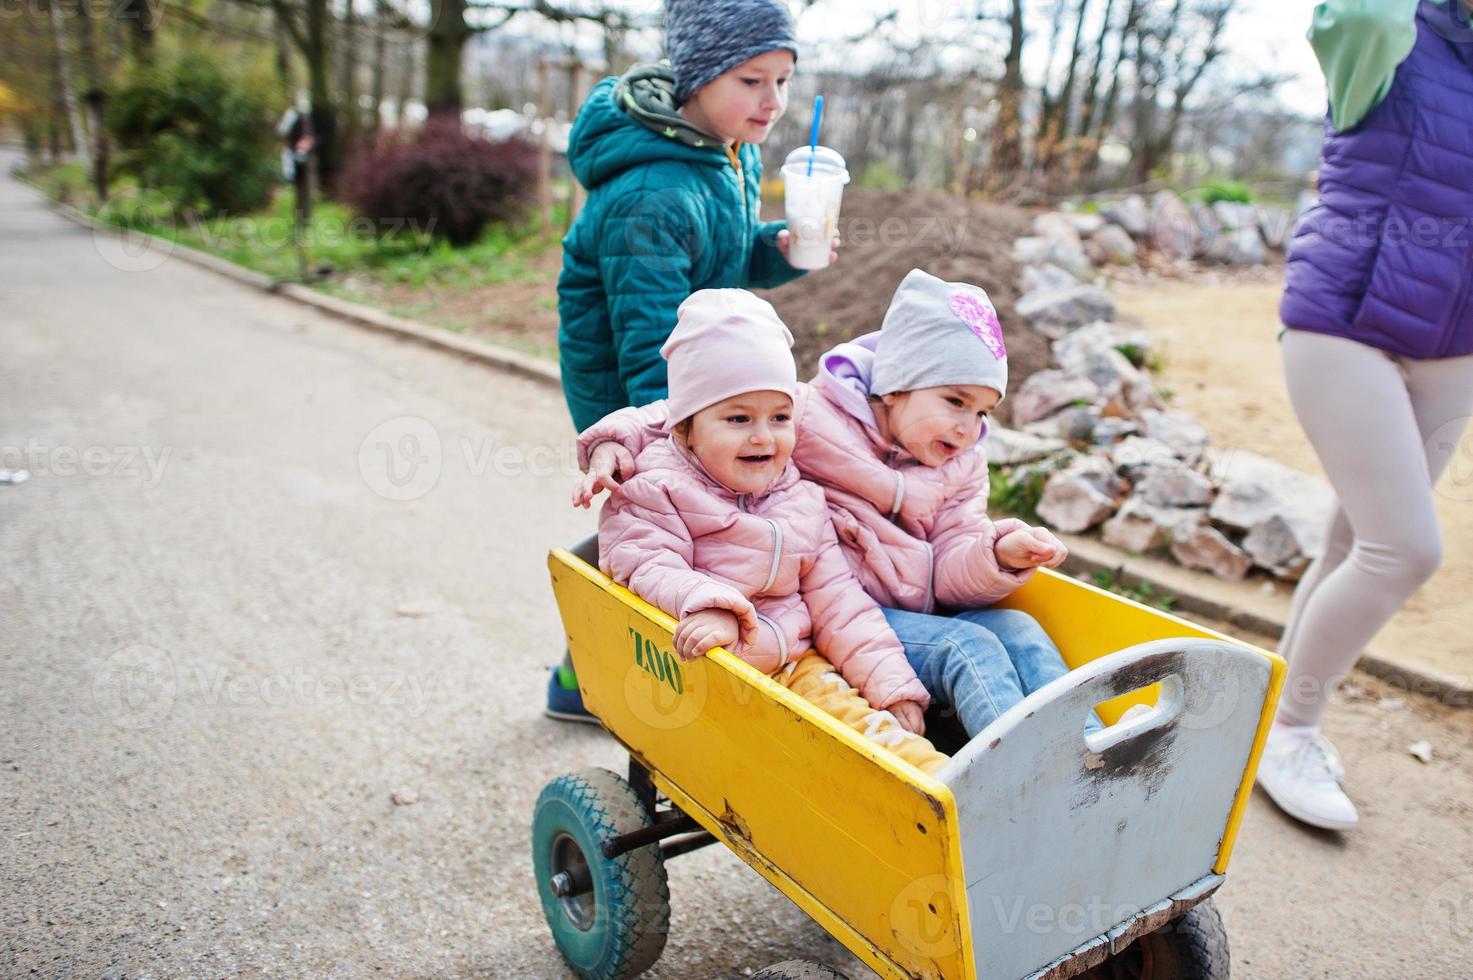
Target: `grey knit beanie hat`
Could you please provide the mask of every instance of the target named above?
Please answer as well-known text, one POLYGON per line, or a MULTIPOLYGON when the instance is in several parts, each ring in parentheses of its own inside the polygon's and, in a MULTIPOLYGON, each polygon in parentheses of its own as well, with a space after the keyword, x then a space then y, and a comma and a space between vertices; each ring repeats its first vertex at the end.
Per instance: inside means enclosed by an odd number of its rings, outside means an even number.
POLYGON ((870 394, 877 395, 951 385, 980 385, 1006 394, 1007 374, 1006 350, 998 317, 984 289, 964 283, 947 283, 919 269, 911 271, 900 285, 886 313, 876 347, 870 394))
POLYGON ((750 59, 777 49, 789 50, 797 59, 798 51, 791 14, 785 0, 666 0, 667 54, 674 68, 676 104, 682 104, 699 89, 726 71, 750 59))

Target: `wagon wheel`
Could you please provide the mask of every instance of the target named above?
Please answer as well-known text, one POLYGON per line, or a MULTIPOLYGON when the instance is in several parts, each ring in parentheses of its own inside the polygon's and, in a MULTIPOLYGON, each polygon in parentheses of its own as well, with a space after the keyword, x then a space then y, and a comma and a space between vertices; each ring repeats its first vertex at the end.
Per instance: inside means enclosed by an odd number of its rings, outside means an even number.
POLYGON ((751 980, 847 980, 846 976, 840 972, 825 965, 808 961, 791 960, 775 964, 760 971, 753 976, 751 980))
POLYGON ((1157 930, 1140 937, 1124 950, 1082 975, 1083 980, 1228 980, 1230 960, 1227 936, 1217 911, 1209 900, 1199 904, 1180 917, 1157 930))
POLYGON ((611 859, 603 857, 602 842, 650 826, 651 815, 629 784, 620 776, 598 767, 556 778, 543 789, 533 813, 532 832, 534 870, 542 906, 558 949, 577 975, 585 980, 623 980, 645 971, 658 959, 666 942, 670 912, 666 872, 658 843, 636 848, 611 859))

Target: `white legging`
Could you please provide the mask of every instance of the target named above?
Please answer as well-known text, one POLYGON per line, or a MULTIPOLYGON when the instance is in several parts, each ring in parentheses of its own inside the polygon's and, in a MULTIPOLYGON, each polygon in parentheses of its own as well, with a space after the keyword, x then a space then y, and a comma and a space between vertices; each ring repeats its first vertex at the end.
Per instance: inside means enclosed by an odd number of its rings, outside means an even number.
MULTIPOLYGON (((1323 555, 1311 565, 1297 589, 1280 648, 1290 667, 1277 718, 1289 725, 1318 725, 1332 691, 1346 676, 1372 638, 1441 563, 1442 541, 1432 489, 1458 448, 1473 406, 1473 356, 1431 360, 1403 359, 1351 340, 1289 329, 1282 342, 1286 380, 1293 407, 1338 497, 1323 555)), ((1458 474, 1473 473, 1473 446, 1463 447, 1458 474)))

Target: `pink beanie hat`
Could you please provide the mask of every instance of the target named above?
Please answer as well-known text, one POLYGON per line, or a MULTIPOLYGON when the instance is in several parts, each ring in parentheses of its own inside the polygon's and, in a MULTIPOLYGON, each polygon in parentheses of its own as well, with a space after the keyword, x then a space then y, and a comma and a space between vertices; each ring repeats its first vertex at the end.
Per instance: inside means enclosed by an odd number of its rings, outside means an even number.
POLYGON ((688 418, 703 409, 741 393, 771 390, 795 396, 797 383, 796 368, 791 352, 793 337, 769 303, 742 289, 708 289, 695 292, 679 306, 677 325, 660 351, 668 363, 669 417, 671 424, 688 418))

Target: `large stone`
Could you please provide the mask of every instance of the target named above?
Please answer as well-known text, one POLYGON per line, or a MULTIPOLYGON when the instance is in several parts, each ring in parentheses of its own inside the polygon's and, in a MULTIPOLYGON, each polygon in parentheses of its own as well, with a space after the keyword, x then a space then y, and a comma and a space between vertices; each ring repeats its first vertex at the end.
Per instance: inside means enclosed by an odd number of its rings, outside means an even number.
POLYGON ((1125 439, 1112 449, 1110 459, 1116 469, 1136 477, 1148 468, 1160 466, 1168 466, 1180 462, 1180 455, 1164 442, 1146 437, 1134 436, 1125 439))
POLYGON ((1120 227, 1133 237, 1143 237, 1148 233, 1150 226, 1150 211, 1144 198, 1139 195, 1132 195, 1120 200, 1103 202, 1100 206, 1098 213, 1107 220, 1120 227))
POLYGON ((1139 424, 1132 419, 1117 417, 1103 417, 1091 432, 1091 440, 1095 445, 1105 447, 1112 447, 1125 438, 1137 435, 1139 431, 1139 424))
POLYGON ((1052 458, 1068 450, 1068 444, 1062 440, 1042 437, 1019 430, 1000 427, 991 428, 982 446, 989 464, 1010 466, 1052 458))
POLYGON ((1263 264, 1267 258, 1266 247, 1259 231, 1256 227, 1235 229, 1221 233, 1210 242, 1205 253, 1205 258, 1211 261, 1234 266, 1247 266, 1263 264))
POLYGON ((1186 413, 1151 409, 1140 412, 1146 436, 1165 443, 1184 455, 1189 455, 1202 449, 1209 443, 1210 437, 1204 428, 1191 416, 1186 413))
POLYGON ((1093 266, 1076 234, 1072 239, 1066 237, 1050 238, 1046 236, 1032 236, 1020 238, 1014 241, 1013 254, 1014 260, 1023 266, 1053 264, 1067 271, 1077 280, 1088 278, 1094 274, 1093 266))
POLYGON ((1046 262, 1053 246, 1047 238, 1040 236, 1027 236, 1016 239, 1013 244, 1013 259, 1021 265, 1036 265, 1046 262))
POLYGON ((1101 398, 1100 388, 1086 377, 1059 370, 1047 369, 1035 373, 1027 379, 1011 399, 1012 419, 1015 425, 1024 425, 1047 417, 1064 407, 1078 403, 1093 403, 1101 398))
POLYGON ((1049 261, 1038 265, 1023 265, 1019 283, 1022 292, 1026 294, 1041 290, 1051 290, 1064 289, 1080 285, 1080 281, 1069 271, 1049 261))
POLYGON ((1100 409, 1093 406, 1074 406, 1062 410, 1044 419, 1027 424, 1024 428, 1029 433, 1051 439, 1061 439, 1070 442, 1087 442, 1091 440, 1095 429, 1101 421, 1102 413, 1100 409))
POLYGON ((1152 200, 1149 234, 1153 247, 1172 258, 1189 258, 1196 254, 1201 241, 1201 231, 1189 208, 1173 193, 1164 190, 1157 193, 1152 200))
POLYGON ((1115 509, 1125 484, 1106 466, 1101 467, 1098 460, 1088 457, 1078 463, 1054 474, 1049 479, 1037 509, 1038 516, 1052 527, 1067 533, 1080 533, 1105 520, 1115 509))
MULTIPOLYGON (((1252 452, 1233 450, 1221 454, 1214 459, 1212 471, 1221 488, 1210 512, 1211 519, 1226 526, 1251 533, 1261 526, 1278 518, 1289 528, 1303 555, 1308 559, 1317 558, 1323 551, 1326 531, 1335 506, 1335 498, 1329 484, 1252 452)), ((1274 568, 1289 567, 1291 563, 1274 557, 1277 553, 1262 544, 1261 549, 1274 568)), ((1256 542, 1273 532, 1266 530, 1256 542)))
POLYGON ((1256 525, 1243 539, 1243 548, 1256 563, 1281 578, 1299 579, 1310 560, 1303 552, 1302 546, 1293 528, 1281 515, 1276 514, 1270 518, 1256 525))
POLYGON ((1055 361, 1066 370, 1082 373, 1089 354, 1095 351, 1130 349, 1141 358, 1153 348, 1153 342, 1149 334, 1138 330, 1127 330, 1117 325, 1104 321, 1095 321, 1079 328, 1052 343, 1052 350, 1055 361))
POLYGON ((1208 571, 1221 578, 1232 581, 1241 581, 1254 564, 1252 558, 1228 539, 1219 531, 1207 524, 1191 525, 1184 524, 1174 529, 1171 552, 1177 561, 1187 567, 1208 571))
POLYGON ((1137 255, 1137 247, 1134 241, 1125 230, 1115 225, 1107 225, 1091 237, 1085 247, 1086 254, 1098 264, 1130 265, 1134 263, 1137 255))
POLYGON ((1205 506, 1213 501, 1215 488, 1210 479, 1178 461, 1168 463, 1158 463, 1147 467, 1136 486, 1135 495, 1152 506, 1169 507, 1205 506))
POLYGON ((1129 552, 1142 553, 1164 547, 1173 541, 1175 528, 1179 526, 1193 527, 1205 521, 1205 513, 1201 509, 1167 508, 1152 507, 1135 497, 1126 502, 1116 514, 1106 521, 1102 528, 1102 539, 1108 544, 1129 552))
POLYGON ((1112 321, 1116 314, 1115 305, 1109 294, 1101 287, 1090 285, 1077 285, 1062 289, 1034 291, 1020 298, 1015 305, 1016 313, 1026 319, 1034 330, 1052 339, 1057 339, 1072 330, 1098 320, 1112 321))
POLYGON ((1033 229, 1036 234, 1048 239, 1058 247, 1082 247, 1082 234, 1073 221, 1075 216, 1065 212, 1051 212, 1037 216, 1033 222, 1033 229))
POLYGON ((1221 228, 1227 230, 1248 229, 1259 230, 1259 217, 1257 208, 1252 204, 1224 201, 1217 201, 1212 205, 1212 209, 1221 228))
POLYGON ((1101 214, 1079 211, 1057 211, 1047 217, 1057 217, 1066 223, 1079 235, 1085 237, 1092 236, 1104 226, 1106 220, 1101 214))
POLYGON ((1129 387, 1138 385, 1146 380, 1143 374, 1124 355, 1114 348, 1094 349, 1085 354, 1080 365, 1082 375, 1087 378, 1109 397, 1122 393, 1129 387))

